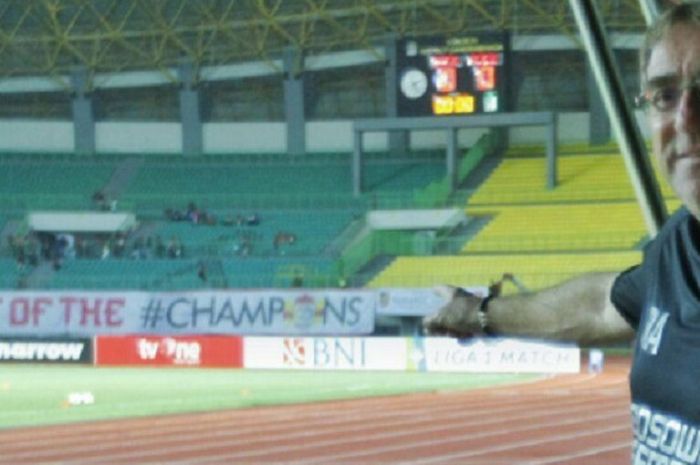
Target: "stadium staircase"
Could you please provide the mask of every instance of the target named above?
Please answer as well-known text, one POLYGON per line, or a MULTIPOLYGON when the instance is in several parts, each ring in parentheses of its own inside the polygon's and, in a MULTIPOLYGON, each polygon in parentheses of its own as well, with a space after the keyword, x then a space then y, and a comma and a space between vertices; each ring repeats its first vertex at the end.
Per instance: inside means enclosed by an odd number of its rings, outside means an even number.
POLYGON ((137 157, 130 157, 118 164, 114 170, 111 177, 105 186, 100 190, 110 199, 118 199, 131 181, 136 175, 144 162, 143 158, 137 157))
POLYGON ((18 287, 22 288, 26 287, 32 289, 43 288, 48 287, 47 284, 52 282, 56 272, 51 262, 46 261, 38 264, 35 268, 27 268, 27 272, 20 274, 20 282, 18 283, 18 287))

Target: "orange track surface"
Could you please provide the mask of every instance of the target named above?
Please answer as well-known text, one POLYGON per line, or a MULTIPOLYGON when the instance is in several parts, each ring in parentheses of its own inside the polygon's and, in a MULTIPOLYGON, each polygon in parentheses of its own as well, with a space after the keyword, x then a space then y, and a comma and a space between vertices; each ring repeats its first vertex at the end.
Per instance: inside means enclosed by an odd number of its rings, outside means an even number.
POLYGON ((607 362, 604 374, 562 375, 527 384, 462 392, 440 392, 311 404, 262 408, 6 430, 0 431, 0 464, 228 464, 390 464, 545 465, 612 465, 629 463, 631 435, 627 381, 629 360, 615 360, 607 362))

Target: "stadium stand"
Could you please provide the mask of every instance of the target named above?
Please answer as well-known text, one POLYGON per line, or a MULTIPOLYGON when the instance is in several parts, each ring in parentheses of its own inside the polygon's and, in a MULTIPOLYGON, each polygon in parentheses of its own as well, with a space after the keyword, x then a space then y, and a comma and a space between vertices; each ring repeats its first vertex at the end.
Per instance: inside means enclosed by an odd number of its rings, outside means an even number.
MULTIPOLYGON (((301 270, 307 283, 349 278, 350 284, 365 284, 395 256, 419 255, 432 264, 432 255, 465 257, 498 255, 505 269, 508 256, 522 254, 589 254, 637 251, 646 236, 623 165, 614 145, 560 146, 558 188, 545 190, 545 159, 542 147, 515 147, 472 193, 472 184, 455 193, 445 174, 445 146, 473 149, 455 161, 458 181, 464 183, 472 171, 488 171, 501 157, 499 143, 521 143, 522 127, 500 135, 468 130, 451 139, 427 130, 395 134, 367 134, 362 173, 362 196, 353 197, 352 120, 399 114, 403 65, 393 58, 402 43, 384 40, 403 26, 400 36, 422 38, 449 33, 459 41, 493 33, 493 23, 483 20, 486 9, 504 20, 499 30, 533 36, 535 46, 505 47, 494 82, 500 96, 475 112, 553 112, 562 138, 610 140, 597 98, 591 91, 584 56, 579 46, 560 46, 569 35, 550 19, 562 13, 556 3, 536 0, 533 8, 503 8, 509 2, 464 5, 447 1, 425 8, 394 2, 386 12, 372 3, 348 12, 342 2, 325 2, 312 8, 302 2, 282 2, 276 11, 261 19, 259 8, 231 8, 185 1, 181 8, 153 11, 132 0, 119 7, 130 13, 123 18, 107 3, 69 14, 46 18, 47 10, 17 1, 6 14, 11 31, 0 72, 4 78, 2 113, 5 143, 0 154, 0 212, 6 219, 0 251, 8 287, 149 288, 286 285, 301 270), (73 259, 18 271, 6 238, 22 231, 25 214, 34 210, 90 210, 106 208, 136 214, 140 225, 123 239, 105 234, 89 238, 95 247, 73 259), (470 222, 453 230, 368 232, 362 220, 367 210, 393 208, 454 208, 465 209, 470 222), (288 28, 303 35, 271 34, 263 44, 248 40, 251 30, 237 25, 288 28), (185 211, 192 202, 209 218, 196 224, 168 219, 166 211, 185 211), (59 40, 46 42, 32 24, 54 24, 59 40), (188 31, 193 26, 220 31, 204 44, 188 31), (167 243, 174 237, 182 246, 182 256, 167 259, 167 243), (341 27, 307 29, 329 18, 342 21, 341 27), (121 241, 122 252, 104 254, 102 245, 121 241), (218 21, 234 12, 247 21, 218 21), (260 224, 248 225, 244 218, 258 214, 260 224), (203 263, 208 272, 206 283, 198 274, 203 263), (232 49, 230 38, 242 38, 232 49)), ((644 23, 636 8, 615 6, 610 9, 615 31, 640 33, 644 23)), ((637 92, 635 51, 616 49, 626 88, 637 92)), ((405 279, 386 275, 377 281, 401 286, 405 279)), ((479 285, 491 277, 486 273, 472 277, 479 285)), ((524 140, 542 140, 527 128, 524 140)), ((575 27, 566 17, 567 31, 575 27)))
POLYGON ((272 208, 342 208, 355 205, 364 206, 373 195, 387 196, 410 193, 443 176, 445 170, 441 155, 433 151, 421 151, 398 158, 383 152, 375 153, 368 157, 365 168, 367 195, 362 199, 353 199, 349 153, 314 154, 302 155, 291 159, 285 154, 271 154, 193 157, 185 159, 169 156, 144 157, 143 164, 120 195, 120 203, 137 211, 154 211, 165 206, 184 208, 190 202, 209 209, 224 210, 272 208))
MULTIPOLYGON (((19 272, 15 263, 6 267, 1 278, 6 287, 105 288, 170 289, 234 286, 239 287, 290 286, 296 273, 304 274, 306 285, 336 285, 347 273, 359 275, 350 283, 369 283, 371 287, 430 285, 446 282, 483 283, 495 278, 492 274, 505 270, 524 275, 520 279, 534 288, 555 283, 581 271, 595 270, 595 263, 610 263, 609 269, 621 269, 633 262, 647 234, 620 156, 609 146, 594 148, 563 146, 558 161, 559 183, 555 189, 546 189, 543 148, 519 147, 507 152, 493 171, 462 200, 458 191, 449 201, 463 205, 472 229, 455 236, 451 231, 439 231, 432 237, 413 232, 382 235, 356 265, 350 266, 337 255, 357 234, 365 212, 399 195, 408 206, 427 194, 444 180, 444 164, 441 153, 428 151, 401 157, 379 152, 367 157, 366 192, 359 200, 351 196, 347 154, 305 155, 292 160, 281 154, 247 155, 233 159, 222 156, 191 157, 143 156, 126 171, 122 167, 135 157, 117 156, 76 160, 66 155, 40 156, 30 159, 9 154, 0 159, 7 168, 0 196, 9 199, 7 211, 16 224, 20 219, 12 208, 95 209, 92 195, 109 184, 119 201, 118 208, 136 212, 141 226, 129 236, 122 254, 101 260, 93 256, 63 262, 59 270, 44 269, 31 279, 31 269, 19 272), (166 245, 174 237, 182 244, 183 254, 175 260, 158 249, 157 242, 166 245), (186 217, 187 205, 196 204, 202 215, 196 224, 186 217), (208 280, 198 276, 199 263, 207 263, 208 280), (180 222, 165 217, 168 210, 181 212, 180 222), (393 255, 401 257, 382 270, 393 255), (542 272, 540 267, 560 272, 542 272)), ((4 259, 12 262, 6 240, 4 259)), ((670 197, 670 191, 664 184, 663 193, 670 197)))
MULTIPOLYGON (((435 152, 420 152, 399 158, 383 153, 370 154, 367 164, 367 195, 357 200, 351 194, 347 154, 301 156, 292 161, 285 155, 260 154, 237 157, 110 156, 103 159, 77 159, 61 155, 29 157, 5 156, 7 182, 0 194, 13 199, 7 210, 16 225, 22 225, 24 212, 40 209, 81 211, 99 209, 94 196, 107 186, 118 210, 135 212, 140 225, 123 238, 112 234, 94 235, 78 241, 84 247, 78 249, 75 258, 63 258, 56 263, 18 270, 16 266, 6 267, 2 279, 7 288, 22 287, 64 289, 171 289, 233 286, 250 287, 290 286, 295 276, 303 273, 305 285, 334 286, 339 282, 337 255, 351 235, 343 239, 344 232, 363 217, 368 208, 403 197, 409 202, 417 192, 444 176, 443 157, 435 152), (180 243, 181 253, 171 255, 168 250, 171 240, 180 243), (202 262, 206 264, 208 279, 204 280, 197 274, 202 262), (197 207, 197 223, 188 216, 188 206, 197 207), (30 182, 17 183, 18 176, 30 182)), ((3 245, 3 255, 13 262, 7 239, 3 245)))
MULTIPOLYGON (((506 157, 498 168, 470 199, 470 205, 516 204, 570 202, 635 201, 634 193, 625 169, 623 158, 616 152, 604 153, 562 155, 558 160, 558 185, 556 189, 549 190, 544 188, 545 166, 543 155, 537 156, 523 156, 515 150, 506 157)), ((670 187, 662 185, 663 197, 671 197, 670 187)))
POLYGON ((514 274, 531 290, 550 286, 584 272, 595 271, 617 271, 637 263, 641 256, 641 251, 626 251, 587 253, 568 253, 534 254, 522 253, 479 255, 417 257, 400 257, 370 282, 370 287, 390 287, 394 286, 411 287, 428 287, 444 284, 467 286, 484 285, 499 278, 504 270, 514 274))
POLYGON ((65 261, 60 271, 54 273, 49 281, 42 283, 42 287, 58 289, 147 289, 189 287, 197 288, 202 286, 197 280, 196 265, 196 260, 184 260, 152 259, 148 260, 112 259, 103 260, 97 259, 78 259, 65 261))
MULTIPOLYGON (((608 202, 606 203, 581 203, 513 206, 501 207, 494 211, 490 221, 474 239, 465 244, 462 252, 512 252, 525 251, 538 252, 600 250, 621 250, 635 248, 646 236, 645 227, 637 204, 633 202, 608 202)), ((468 215, 488 214, 488 210, 477 208, 467 208, 468 215)))
MULTIPOLYGON (((626 173, 622 158, 614 152, 599 153, 612 148, 590 148, 591 153, 585 153, 585 146, 562 147, 563 155, 558 159, 559 183, 554 189, 546 189, 544 155, 536 148, 512 149, 466 201, 465 212, 478 229, 467 236, 457 255, 424 257, 399 256, 368 282, 371 287, 396 286, 431 286, 447 283, 459 285, 482 285, 498 279, 502 272, 515 273, 528 289, 538 289, 556 284, 578 274, 591 271, 615 271, 624 269, 639 261, 641 247, 648 238, 644 222, 626 173)), ((667 185, 661 185, 670 211, 678 207, 667 185)))

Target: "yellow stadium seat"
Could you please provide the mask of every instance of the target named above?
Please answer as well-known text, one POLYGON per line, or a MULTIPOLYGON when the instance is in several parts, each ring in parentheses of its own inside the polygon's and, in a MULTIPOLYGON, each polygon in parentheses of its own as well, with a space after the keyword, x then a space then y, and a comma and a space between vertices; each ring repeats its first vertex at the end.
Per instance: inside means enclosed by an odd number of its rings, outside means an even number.
MULTIPOLYGON (((529 289, 535 290, 551 286, 585 272, 617 272, 634 265, 641 260, 641 247, 648 239, 647 230, 621 155, 608 153, 571 154, 582 149, 561 149, 568 154, 558 159, 558 185, 551 190, 546 187, 546 162, 543 149, 536 158, 530 149, 521 156, 506 156, 496 169, 469 198, 465 207, 467 217, 483 219, 484 226, 466 242, 458 256, 398 257, 369 283, 369 287, 422 287, 446 284, 469 286, 486 286, 507 272, 515 274, 529 289)), ((669 212, 680 206, 666 183, 659 182, 669 212)))

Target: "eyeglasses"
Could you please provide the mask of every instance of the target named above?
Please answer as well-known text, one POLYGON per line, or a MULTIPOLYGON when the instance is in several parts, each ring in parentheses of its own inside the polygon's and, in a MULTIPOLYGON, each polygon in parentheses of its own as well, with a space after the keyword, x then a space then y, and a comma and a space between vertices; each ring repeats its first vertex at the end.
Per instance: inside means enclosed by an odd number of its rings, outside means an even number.
POLYGON ((697 77, 693 80, 686 83, 672 83, 656 85, 652 85, 640 94, 635 97, 635 107, 645 110, 652 106, 658 113, 666 113, 674 111, 678 106, 684 91, 688 91, 692 93, 693 98, 695 103, 700 103, 700 77, 697 77))

